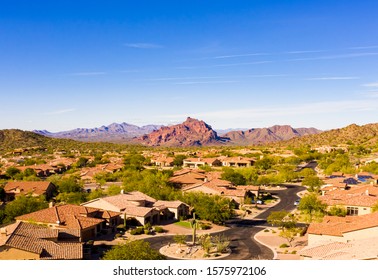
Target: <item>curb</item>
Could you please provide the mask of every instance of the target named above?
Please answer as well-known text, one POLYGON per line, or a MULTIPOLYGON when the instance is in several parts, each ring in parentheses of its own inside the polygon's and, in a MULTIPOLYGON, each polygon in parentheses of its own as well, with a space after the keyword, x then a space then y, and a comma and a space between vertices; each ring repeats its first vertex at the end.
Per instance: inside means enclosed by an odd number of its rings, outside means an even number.
POLYGON ((278 257, 278 255, 275 249, 269 245, 268 245, 263 242, 262 242, 255 237, 261 232, 265 230, 266 229, 264 229, 260 231, 254 235, 254 240, 260 244, 268 248, 273 252, 274 256, 273 255, 273 260, 279 260, 278 257))

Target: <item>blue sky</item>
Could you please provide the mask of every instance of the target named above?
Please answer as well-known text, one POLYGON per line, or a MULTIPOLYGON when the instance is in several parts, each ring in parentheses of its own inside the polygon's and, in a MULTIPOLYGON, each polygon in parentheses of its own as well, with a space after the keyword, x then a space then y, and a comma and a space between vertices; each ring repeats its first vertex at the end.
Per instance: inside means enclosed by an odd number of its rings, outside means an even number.
POLYGON ((276 124, 289 124, 295 127, 316 127, 322 129, 342 127, 352 123, 363 124, 378 122, 378 18, 376 14, 378 2, 371 0, 359 1, 319 0, 299 1, 247 0, 135 1, 39 1, 1 0, 0 23, 0 129, 17 128, 26 130, 41 129, 59 131, 82 127, 95 127, 116 122, 126 122, 138 125, 155 124, 172 124, 182 122, 189 116, 204 120, 215 128, 242 128, 264 127, 276 124))

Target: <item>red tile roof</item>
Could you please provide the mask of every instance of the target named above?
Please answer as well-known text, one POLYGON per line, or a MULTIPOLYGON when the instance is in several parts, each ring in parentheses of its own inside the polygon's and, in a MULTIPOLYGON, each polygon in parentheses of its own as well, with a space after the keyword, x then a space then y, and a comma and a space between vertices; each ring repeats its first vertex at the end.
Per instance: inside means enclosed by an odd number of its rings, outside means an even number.
POLYGON ((41 195, 45 194, 51 184, 53 186, 52 182, 40 181, 31 182, 27 181, 22 181, 20 182, 9 182, 5 185, 4 190, 8 193, 16 193, 25 194, 32 193, 37 195, 41 195))
POLYGON ((326 216, 321 223, 311 223, 308 229, 308 234, 320 235, 343 236, 343 234, 350 232, 362 230, 375 227, 378 227, 378 213, 369 214, 360 216, 348 216, 344 217, 326 216))

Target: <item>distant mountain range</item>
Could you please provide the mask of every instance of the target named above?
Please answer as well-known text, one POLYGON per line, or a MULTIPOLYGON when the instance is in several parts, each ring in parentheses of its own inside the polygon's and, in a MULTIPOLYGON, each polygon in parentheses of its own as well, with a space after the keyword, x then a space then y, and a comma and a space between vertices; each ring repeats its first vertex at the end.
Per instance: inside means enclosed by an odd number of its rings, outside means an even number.
MULTIPOLYGON (((129 135, 121 142, 132 144, 140 144, 152 146, 192 146, 215 145, 249 145, 275 143, 281 146, 294 146, 309 145, 314 146, 347 144, 360 145, 375 147, 378 142, 378 123, 374 123, 360 126, 355 124, 350 125, 346 127, 322 132, 316 129, 310 128, 301 128, 295 129, 287 125, 280 126, 278 125, 267 128, 262 128, 229 132, 220 136, 209 125, 202 121, 190 118, 178 125, 163 127, 153 130, 160 126, 150 127, 153 131, 151 133, 135 137, 131 139, 129 135)), ((65 145, 70 147, 92 145, 89 143, 82 143, 88 139, 81 138, 82 142, 77 142, 66 139, 54 139, 45 136, 56 135, 45 131, 43 132, 44 136, 31 132, 12 129, 14 130, 0 130, 0 152, 6 150, 27 147, 39 146, 47 148, 59 145, 65 145)), ((115 133, 115 125, 110 130, 115 133)), ((124 133, 125 129, 120 129, 119 131, 124 133)), ((106 139, 112 139, 109 135, 106 139)), ((63 134, 67 137, 69 134, 63 134)))
POLYGON ((131 139, 142 135, 147 134, 162 127, 161 125, 147 125, 141 127, 123 122, 119 124, 117 123, 113 123, 107 126, 102 126, 98 128, 78 128, 73 130, 54 133, 44 130, 38 130, 32 131, 38 134, 49 137, 71 139, 80 141, 101 142, 125 142, 131 139))
POLYGON ((231 144, 238 145, 263 144, 285 140, 306 135, 316 134, 321 131, 314 128, 301 128, 295 129, 287 125, 281 126, 277 125, 269 128, 262 128, 239 130, 228 129, 215 131, 212 127, 203 121, 188 117, 186 121, 180 124, 170 126, 154 125, 138 126, 126 123, 119 124, 115 123, 97 128, 80 128, 68 131, 54 133, 44 130, 36 130, 35 133, 49 137, 70 139, 89 142, 100 142, 133 143, 154 146, 195 146, 231 144))

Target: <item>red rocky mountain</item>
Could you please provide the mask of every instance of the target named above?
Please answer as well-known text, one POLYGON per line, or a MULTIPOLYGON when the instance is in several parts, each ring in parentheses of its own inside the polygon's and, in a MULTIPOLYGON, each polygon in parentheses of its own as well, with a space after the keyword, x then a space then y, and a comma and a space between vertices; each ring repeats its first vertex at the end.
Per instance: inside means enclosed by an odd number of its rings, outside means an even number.
POLYGON ((211 126, 207 124, 203 121, 195 119, 188 117, 186 121, 181 124, 170 126, 161 127, 159 130, 154 131, 151 133, 135 139, 138 142, 144 145, 153 146, 192 146, 215 145, 224 144, 229 141, 227 138, 219 137, 216 131, 213 130, 211 126))

